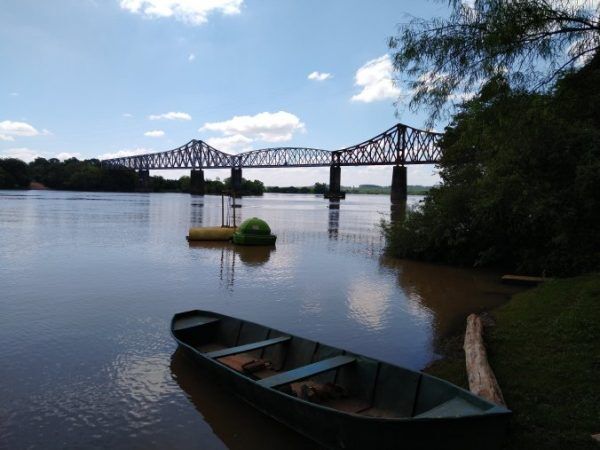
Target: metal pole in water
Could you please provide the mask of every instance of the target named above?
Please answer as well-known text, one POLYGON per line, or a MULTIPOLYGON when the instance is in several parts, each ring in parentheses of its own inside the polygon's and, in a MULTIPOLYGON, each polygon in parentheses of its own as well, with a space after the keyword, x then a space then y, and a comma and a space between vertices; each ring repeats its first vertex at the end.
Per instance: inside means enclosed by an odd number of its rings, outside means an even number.
POLYGON ((221 195, 222 199, 221 199, 222 201, 222 227, 225 227, 224 212, 224 194, 223 191, 221 195))
POLYGON ((236 228, 236 202, 235 197, 236 199, 235 191, 232 192, 233 196, 233 227, 236 228))

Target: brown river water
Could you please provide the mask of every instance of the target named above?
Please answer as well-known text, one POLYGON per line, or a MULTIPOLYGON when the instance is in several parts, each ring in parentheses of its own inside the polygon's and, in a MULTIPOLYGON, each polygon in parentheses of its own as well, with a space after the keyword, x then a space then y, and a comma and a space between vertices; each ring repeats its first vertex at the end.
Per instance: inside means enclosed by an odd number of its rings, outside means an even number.
MULTIPOLYGON (((498 274, 389 259, 382 255, 384 243, 378 223, 391 215, 388 196, 349 195, 336 210, 319 196, 275 194, 242 198, 239 219, 255 216, 265 219, 278 237, 275 249, 239 247, 217 243, 190 245, 185 238, 189 226, 212 226, 221 224, 221 198, 216 196, 194 197, 184 194, 141 194, 40 191, 0 191, 0 448, 223 449, 316 449, 317 445, 254 410, 199 371, 196 366, 178 351, 169 333, 170 317, 176 312, 193 309, 211 310, 257 322, 298 335, 414 369, 421 369, 437 357, 436 341, 462 328, 467 314, 496 306, 507 300, 510 291, 498 283, 498 274)), ((421 197, 409 197, 409 206, 421 197)))

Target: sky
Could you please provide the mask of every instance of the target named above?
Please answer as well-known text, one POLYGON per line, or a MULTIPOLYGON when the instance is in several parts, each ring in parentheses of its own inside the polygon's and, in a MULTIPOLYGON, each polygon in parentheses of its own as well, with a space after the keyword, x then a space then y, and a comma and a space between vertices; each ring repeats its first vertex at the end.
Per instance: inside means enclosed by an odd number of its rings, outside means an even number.
MULTIPOLYGON (((447 3, 421 0, 151 0, 0 0, 0 157, 18 157, 28 161, 38 157, 105 158, 169 150, 198 138, 223 151, 232 153, 268 147, 301 146, 335 150, 367 140, 399 122, 423 129, 427 114, 394 106, 395 101, 406 102, 408 94, 392 82, 392 69, 386 42, 398 25, 413 16, 427 18, 447 14, 447 3)), ((244 178, 261 180, 267 185, 308 185, 329 180, 328 168, 289 168, 285 169, 244 169, 244 178)), ((342 185, 391 184, 392 166, 342 168, 342 185)), ((408 166, 408 184, 432 185, 440 181, 433 166, 408 166)), ((190 171, 164 170, 152 173, 174 179, 190 171)), ((230 176, 227 170, 206 170, 206 178, 230 176)))

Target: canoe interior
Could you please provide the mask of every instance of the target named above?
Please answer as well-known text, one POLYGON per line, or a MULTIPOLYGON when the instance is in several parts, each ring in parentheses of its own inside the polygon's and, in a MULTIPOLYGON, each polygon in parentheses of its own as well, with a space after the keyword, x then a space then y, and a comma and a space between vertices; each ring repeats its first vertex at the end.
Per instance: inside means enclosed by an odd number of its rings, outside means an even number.
POLYGON ((369 358, 253 323, 213 313, 200 311, 192 311, 175 315, 172 324, 173 335, 181 343, 192 348, 200 354, 230 368, 268 388, 276 389, 285 394, 335 410, 367 417, 392 418, 419 418, 428 419, 483 415, 488 413, 509 412, 474 395, 440 379, 369 358))

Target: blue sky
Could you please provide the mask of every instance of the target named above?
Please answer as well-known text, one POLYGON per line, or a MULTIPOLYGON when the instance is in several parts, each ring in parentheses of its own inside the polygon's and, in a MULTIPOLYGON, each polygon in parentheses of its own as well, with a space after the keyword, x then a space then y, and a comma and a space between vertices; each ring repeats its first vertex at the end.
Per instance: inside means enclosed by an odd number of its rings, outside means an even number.
MULTIPOLYGON (((424 126, 425 116, 401 109, 397 118, 393 102, 404 93, 391 82, 386 40, 409 15, 428 17, 447 14, 447 3, 422 1, 269 0, 0 0, 0 157, 105 157, 171 149, 195 138, 204 140, 222 150, 234 153, 248 149, 294 145, 331 149, 351 145, 372 137, 399 121, 418 127, 424 126)), ((328 179, 327 168, 245 170, 245 178, 257 178, 269 185, 307 185, 328 179)), ((390 184, 392 167, 343 168, 342 185, 369 183, 390 184)), ((409 167, 409 184, 431 184, 437 182, 432 166, 409 167)), ((206 172, 208 178, 229 176, 226 170, 206 172)), ((179 177, 187 171, 160 171, 164 177, 179 177)))

